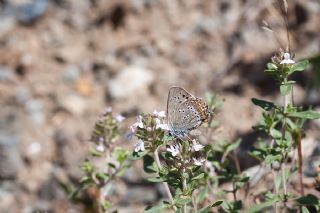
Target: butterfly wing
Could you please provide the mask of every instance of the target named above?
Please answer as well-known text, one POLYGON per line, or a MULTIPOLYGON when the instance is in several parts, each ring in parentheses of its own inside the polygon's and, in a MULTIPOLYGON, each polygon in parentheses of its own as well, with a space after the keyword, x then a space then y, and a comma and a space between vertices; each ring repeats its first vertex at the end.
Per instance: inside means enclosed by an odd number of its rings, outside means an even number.
POLYGON ((201 115, 198 111, 197 103, 202 100, 194 97, 184 89, 180 87, 171 87, 169 91, 167 104, 167 108, 168 124, 170 129, 173 134, 179 137, 185 135, 191 130, 196 128, 201 125, 202 121, 201 115))

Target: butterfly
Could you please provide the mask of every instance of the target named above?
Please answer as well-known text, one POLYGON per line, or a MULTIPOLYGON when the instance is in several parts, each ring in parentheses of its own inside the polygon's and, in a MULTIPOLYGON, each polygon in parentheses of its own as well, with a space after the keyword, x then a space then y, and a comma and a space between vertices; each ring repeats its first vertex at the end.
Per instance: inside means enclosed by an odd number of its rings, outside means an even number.
POLYGON ((188 92, 184 89, 180 87, 171 87, 169 90, 167 102, 167 116, 168 124, 170 131, 171 135, 176 137, 181 138, 188 135, 191 131, 199 127, 203 123, 208 121, 211 114, 210 110, 209 110, 208 106, 201 98, 195 97, 188 92))

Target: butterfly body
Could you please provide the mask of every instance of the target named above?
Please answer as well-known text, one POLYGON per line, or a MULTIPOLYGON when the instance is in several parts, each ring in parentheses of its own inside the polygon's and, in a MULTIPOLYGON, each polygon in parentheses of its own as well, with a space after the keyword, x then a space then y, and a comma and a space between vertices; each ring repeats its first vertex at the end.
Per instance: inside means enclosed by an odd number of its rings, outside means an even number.
POLYGON ((180 138, 187 135, 190 131, 195 129, 199 127, 203 122, 207 122, 210 115, 210 111, 205 103, 202 99, 193 96, 181 87, 171 87, 169 91, 167 103, 167 109, 168 123, 171 134, 175 136, 180 138))

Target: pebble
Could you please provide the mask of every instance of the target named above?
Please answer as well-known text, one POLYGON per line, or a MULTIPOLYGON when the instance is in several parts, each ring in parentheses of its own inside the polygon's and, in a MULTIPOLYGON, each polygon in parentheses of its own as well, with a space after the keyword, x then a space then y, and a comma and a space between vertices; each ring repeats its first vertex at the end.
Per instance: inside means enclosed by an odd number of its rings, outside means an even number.
MULTIPOLYGON (((6 67, 0 66, 0 81, 5 82, 12 80, 14 75, 13 74, 13 70, 10 69, 6 67)), ((0 32, 1 34, 1 30, 0 28, 0 32)), ((1 25, 0 27, 1 29, 1 25)))
POLYGON ((47 10, 48 6, 48 0, 32 0, 22 5, 18 5, 15 7, 13 7, 13 11, 14 10, 17 17, 18 21, 22 24, 28 25, 39 19, 42 15, 44 15, 47 10))
POLYGON ((13 193, 12 192, 14 187, 12 182, 6 181, 8 182, 2 182, 0 189, 0 209, 9 209, 10 207, 10 206, 14 205, 15 199, 15 197, 13 193))
POLYGON ((27 101, 25 105, 26 110, 28 113, 32 122, 37 125, 42 125, 44 123, 45 119, 45 117, 43 111, 43 106, 41 102, 37 100, 33 99, 27 101))
POLYGON ((20 155, 18 145, 19 147, 20 141, 18 137, 19 136, 8 134, 10 133, 0 131, 0 179, 11 179, 15 178, 19 170, 22 168, 23 164, 22 159, 20 155))
POLYGON ((80 116, 81 115, 84 113, 88 106, 86 101, 85 98, 75 94, 71 94, 69 95, 63 96, 60 102, 61 106, 67 110, 74 115, 80 116))
POLYGON ((116 77, 109 82, 108 87, 111 94, 114 98, 123 99, 121 98, 126 98, 130 96, 136 95, 137 92, 141 92, 147 90, 148 86, 153 82, 154 78, 154 74, 149 70, 142 67, 136 66, 131 66, 124 68, 116 77))
POLYGON ((78 66, 72 65, 74 66, 70 66, 66 68, 63 72, 63 79, 68 82, 72 82, 77 80, 80 77, 81 71, 78 66))
POLYGON ((29 100, 31 96, 30 91, 27 87, 23 86, 18 86, 16 89, 15 94, 15 98, 18 103, 22 105, 23 105, 29 100))

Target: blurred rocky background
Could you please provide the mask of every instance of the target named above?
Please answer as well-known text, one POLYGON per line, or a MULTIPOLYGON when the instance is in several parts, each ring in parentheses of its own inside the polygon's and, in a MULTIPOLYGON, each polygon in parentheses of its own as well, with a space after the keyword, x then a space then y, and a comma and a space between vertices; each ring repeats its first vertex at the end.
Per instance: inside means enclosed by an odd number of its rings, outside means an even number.
MULTIPOLYGON (((130 124, 139 113, 166 109, 167 92, 170 86, 179 85, 198 96, 203 96, 205 92, 216 92, 224 101, 224 106, 216 117, 220 124, 219 137, 233 140, 240 137, 243 141, 239 154, 242 170, 254 165, 247 155, 248 147, 257 139, 251 128, 259 119, 261 111, 250 102, 252 97, 281 101, 274 81, 263 72, 266 63, 275 52, 286 45, 286 31, 277 1, 226 0, 5 0, 0 1, 0 212, 84 212, 83 205, 70 201, 59 182, 76 182, 81 175, 79 167, 88 152, 90 133, 97 117, 105 107, 111 106, 115 112, 128 118, 126 122, 130 124), (275 31, 271 33, 261 28, 264 19, 275 31)), ((307 72, 296 76, 297 85, 294 90, 295 103, 305 105, 312 104, 316 109, 320 107, 319 85, 320 73, 320 4, 318 0, 289 0, 289 28, 291 32, 291 48, 297 59, 310 58, 312 63, 307 72)), ((162 188, 143 181, 138 164, 136 169, 130 169, 122 180, 115 184, 115 201, 120 212, 140 212, 145 205, 157 202, 162 197, 162 188)), ((315 122, 308 125, 307 138, 302 142, 305 146, 305 181, 312 177, 319 162, 320 123, 315 122)), ((123 142, 130 150, 133 146, 133 141, 126 141, 123 137, 123 142)))

